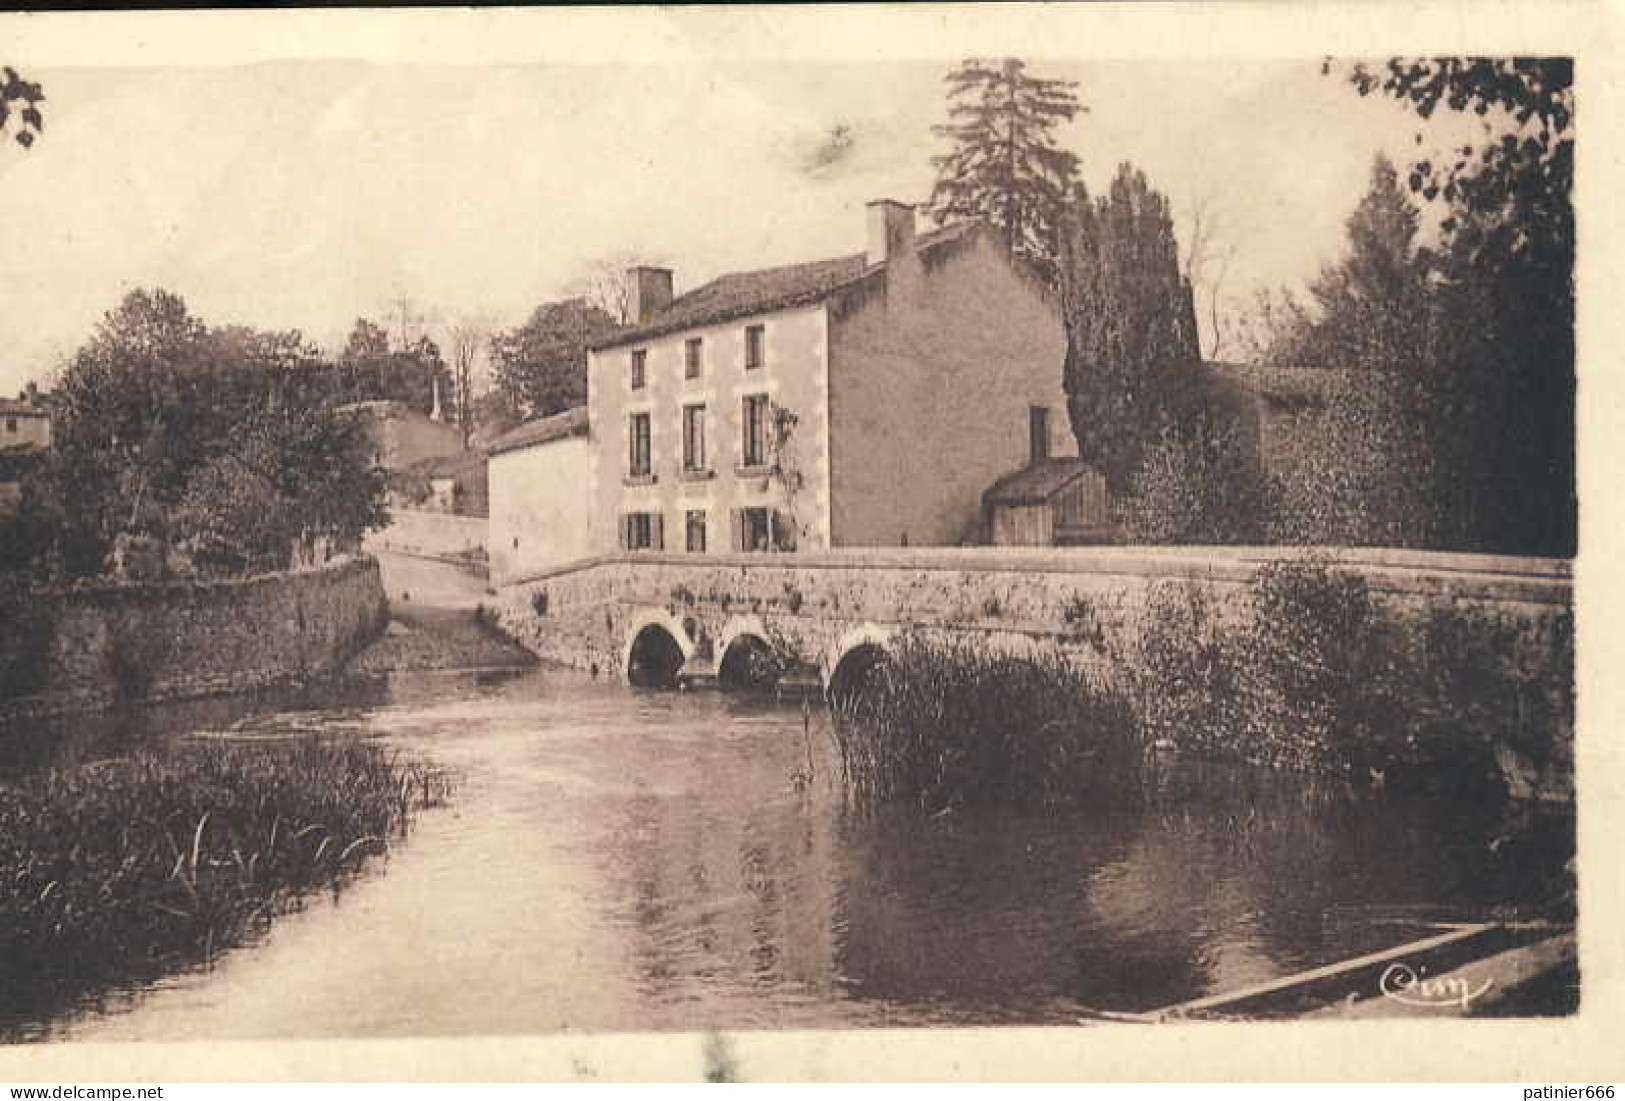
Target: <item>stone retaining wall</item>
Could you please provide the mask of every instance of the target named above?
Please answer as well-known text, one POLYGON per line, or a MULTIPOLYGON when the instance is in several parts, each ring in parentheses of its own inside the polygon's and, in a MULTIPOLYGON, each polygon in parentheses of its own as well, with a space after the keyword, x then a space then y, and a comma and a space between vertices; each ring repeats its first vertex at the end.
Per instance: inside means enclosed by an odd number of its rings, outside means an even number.
POLYGON ((288 682, 333 671, 382 629, 388 612, 376 560, 356 557, 315 569, 220 581, 97 587, 27 594, 5 612, 4 632, 0 639, 0 717, 92 710, 122 702, 174 699, 234 692, 288 682))
POLYGON ((367 535, 362 546, 370 552, 389 551, 452 560, 463 560, 476 553, 485 554, 488 525, 488 518, 458 515, 444 512, 391 507, 391 523, 385 528, 367 535))

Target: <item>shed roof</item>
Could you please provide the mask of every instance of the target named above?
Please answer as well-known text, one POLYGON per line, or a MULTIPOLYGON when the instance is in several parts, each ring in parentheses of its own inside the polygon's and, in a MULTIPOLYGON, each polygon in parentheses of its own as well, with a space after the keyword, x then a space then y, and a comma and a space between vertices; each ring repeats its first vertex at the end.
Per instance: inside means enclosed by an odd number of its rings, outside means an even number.
MULTIPOLYGON (((597 349, 619 346, 685 329, 819 301, 837 289, 884 268, 884 263, 869 265, 863 252, 840 257, 722 275, 680 296, 647 323, 620 330, 593 345, 597 349)), ((916 251, 930 250, 965 236, 981 223, 967 220, 916 237, 916 251)))
POLYGON ((11 416, 26 416, 49 417, 51 414, 50 410, 40 405, 22 401, 0 398, 0 415, 11 416))
POLYGON ((1085 475, 1094 473, 1093 468, 1079 458, 1051 458, 999 478, 984 494, 984 502, 991 505, 1021 505, 1045 503, 1074 482, 1085 475))
POLYGON ((585 435, 589 428, 588 411, 585 406, 579 406, 560 413, 527 422, 494 438, 485 445, 486 452, 491 455, 515 450, 575 435, 585 435))

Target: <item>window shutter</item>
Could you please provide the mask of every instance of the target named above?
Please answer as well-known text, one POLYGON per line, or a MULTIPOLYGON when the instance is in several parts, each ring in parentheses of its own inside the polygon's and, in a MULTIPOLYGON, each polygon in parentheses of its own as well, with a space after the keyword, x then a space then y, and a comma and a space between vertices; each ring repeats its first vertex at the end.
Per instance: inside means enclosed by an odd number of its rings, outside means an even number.
POLYGON ((781 510, 774 510, 773 516, 774 532, 774 548, 793 553, 797 548, 797 535, 796 526, 788 512, 781 510))
POLYGON ((663 513, 657 512, 652 515, 650 520, 651 530, 651 548, 655 550, 664 550, 663 529, 663 513))
POLYGON ((743 522, 742 509, 734 508, 729 510, 730 536, 729 545, 732 552, 739 552, 743 550, 743 522))
POLYGON ((623 514, 618 517, 618 545, 620 549, 624 551, 629 549, 629 535, 630 515, 623 514))

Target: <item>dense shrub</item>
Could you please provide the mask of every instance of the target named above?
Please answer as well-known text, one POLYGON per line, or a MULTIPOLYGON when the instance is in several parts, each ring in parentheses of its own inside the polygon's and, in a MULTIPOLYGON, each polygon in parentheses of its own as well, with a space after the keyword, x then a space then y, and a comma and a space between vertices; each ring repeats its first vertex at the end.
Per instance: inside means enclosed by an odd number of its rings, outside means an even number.
POLYGON ((1563 613, 1538 637, 1472 604, 1443 605, 1413 616, 1377 600, 1361 576, 1312 557, 1265 564, 1245 587, 1223 598, 1198 582, 1162 581, 1148 591, 1143 628, 1129 646, 1092 631, 1078 636, 1100 656, 1101 667, 1085 667, 1056 652, 1024 657, 990 654, 965 641, 942 643, 905 636, 838 718, 835 739, 849 789, 862 804, 909 800, 932 810, 980 800, 1045 804, 1098 795, 1103 787, 1134 791, 1128 780, 1148 745, 1168 745, 1197 756, 1284 768, 1377 786, 1417 785, 1487 795, 1504 782, 1503 757, 1509 750, 1540 770, 1571 749, 1554 731, 1572 730, 1572 618, 1563 613))
POLYGON ((1155 544, 1246 544, 1262 542, 1271 506, 1269 486, 1258 464, 1256 450, 1233 422, 1204 416, 1182 431, 1167 427, 1145 453, 1140 467, 1133 476, 1131 493, 1117 505, 1119 525, 1129 542, 1155 544))
POLYGON ((1542 766, 1553 748, 1552 729, 1572 729, 1572 628, 1567 616, 1558 617, 1550 637, 1517 654, 1518 628, 1470 605, 1447 605, 1410 617, 1377 603, 1361 576, 1314 559, 1273 562, 1261 568, 1246 590, 1220 602, 1193 584, 1165 583, 1151 592, 1146 629, 1126 665, 1139 722, 1147 737, 1164 739, 1201 754, 1348 777, 1364 783, 1410 782, 1473 787, 1497 783, 1496 747, 1511 748, 1542 766))
POLYGON ((836 746, 849 791, 862 806, 903 799, 933 812, 976 802, 1061 803, 1092 794, 1124 790, 1124 779, 1135 775, 1141 758, 1140 742, 1126 703, 1094 675, 1056 652, 1031 656, 991 654, 968 643, 928 641, 913 635, 900 639, 862 693, 844 706, 835 723, 836 746))
POLYGON ((213 951, 239 942, 307 892, 339 882, 404 832, 414 810, 442 802, 449 790, 446 776, 398 761, 375 745, 310 741, 297 743, 197 744, 22 778, 0 785, 0 1021, 30 1019, 111 984, 149 977, 170 967, 206 960, 213 951))

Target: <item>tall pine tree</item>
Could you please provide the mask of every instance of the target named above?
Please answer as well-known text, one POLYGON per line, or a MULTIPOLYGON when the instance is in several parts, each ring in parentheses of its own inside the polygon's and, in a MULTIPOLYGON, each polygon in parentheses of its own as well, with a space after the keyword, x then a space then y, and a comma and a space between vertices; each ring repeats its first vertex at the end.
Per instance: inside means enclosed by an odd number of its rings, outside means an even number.
POLYGON ((969 59, 946 77, 949 122, 932 127, 934 134, 953 143, 950 152, 931 158, 938 175, 925 210, 940 224, 954 218, 985 218, 1003 232, 1010 253, 1048 268, 1056 257, 1055 238, 1070 187, 1078 174, 1078 157, 1056 145, 1054 131, 1082 110, 1075 95, 1076 82, 1032 77, 1018 58, 998 60, 969 59))

